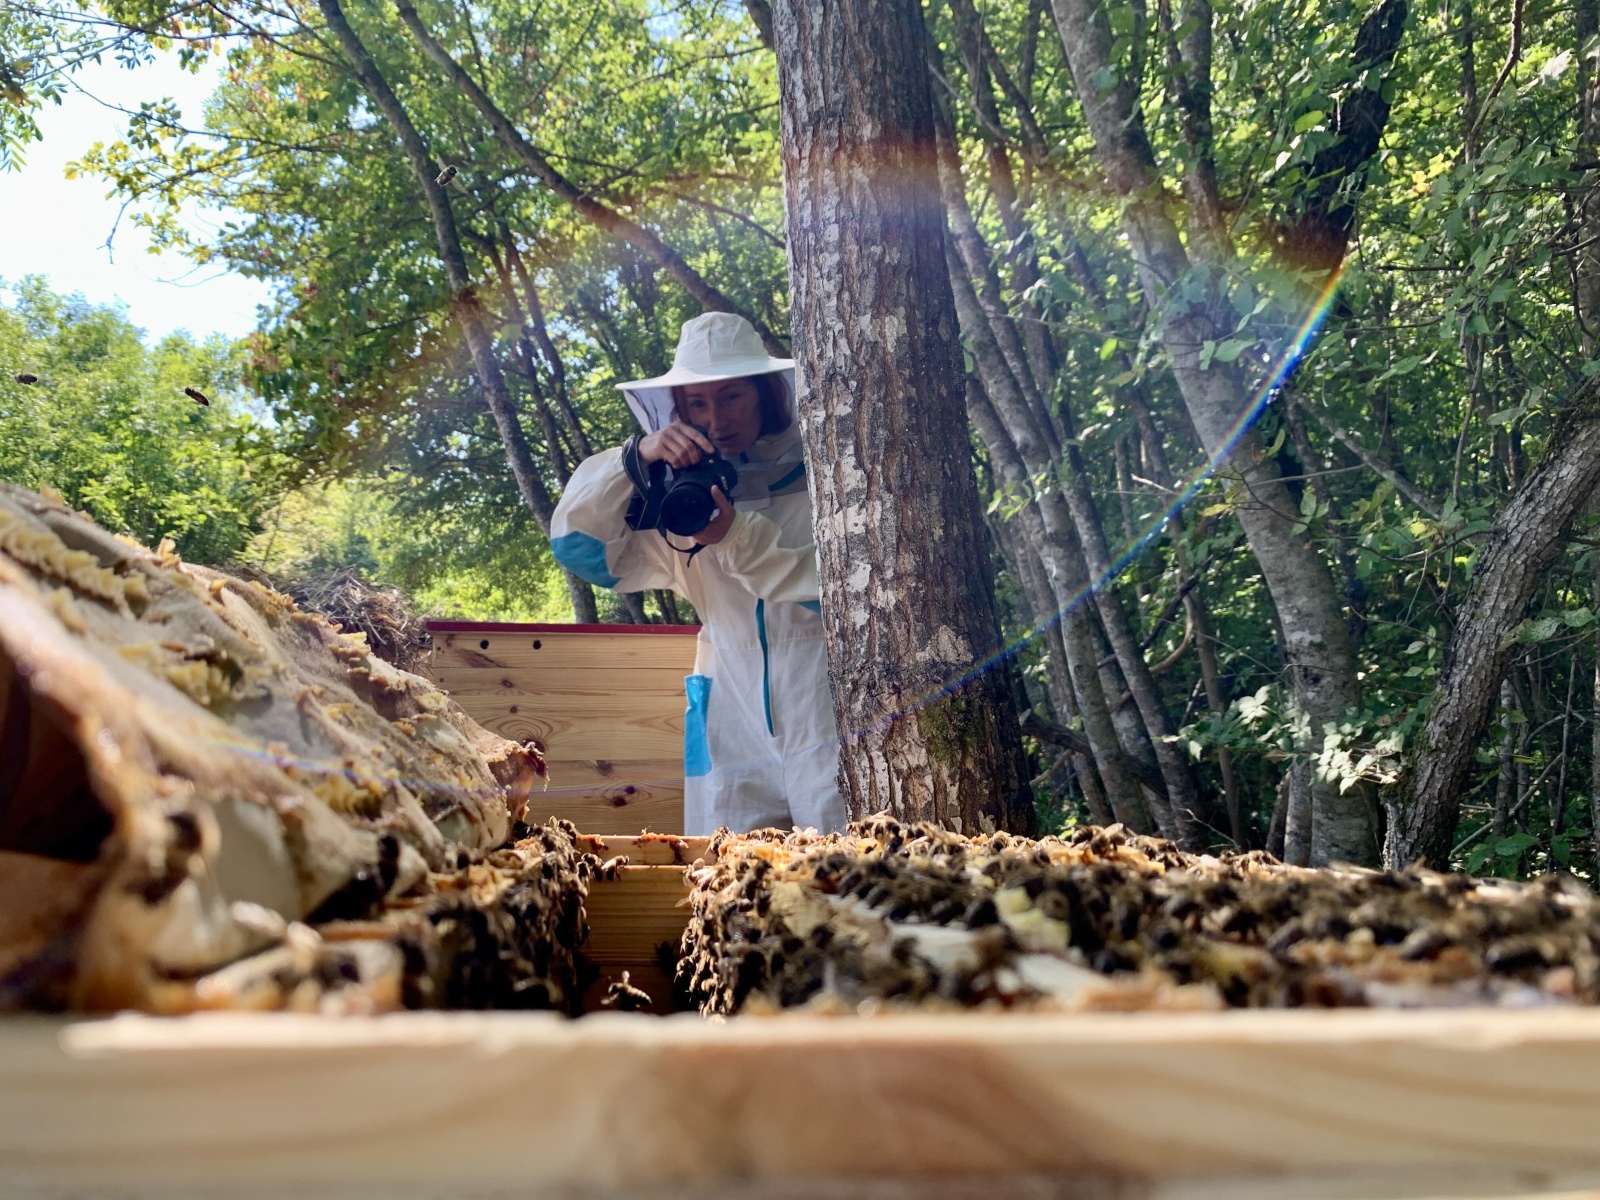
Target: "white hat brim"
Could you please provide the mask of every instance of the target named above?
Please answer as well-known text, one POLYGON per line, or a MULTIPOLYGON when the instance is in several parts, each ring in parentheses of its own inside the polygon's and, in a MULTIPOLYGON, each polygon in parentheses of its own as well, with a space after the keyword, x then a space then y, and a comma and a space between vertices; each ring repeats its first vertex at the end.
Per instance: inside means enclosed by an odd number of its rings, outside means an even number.
POLYGON ((764 359, 763 362, 777 364, 775 370, 741 371, 726 375, 699 376, 689 372, 675 371, 654 380, 644 380, 621 385, 627 405, 646 434, 658 432, 675 419, 671 388, 679 383, 663 383, 676 378, 680 384, 762 374, 776 374, 781 382, 782 400, 792 419, 795 414, 795 383, 793 367, 782 365, 793 360, 764 359))
POLYGON ((660 376, 616 384, 618 390, 631 391, 705 383, 794 370, 794 360, 763 356, 720 364, 715 372, 703 373, 675 366, 672 370, 660 376))

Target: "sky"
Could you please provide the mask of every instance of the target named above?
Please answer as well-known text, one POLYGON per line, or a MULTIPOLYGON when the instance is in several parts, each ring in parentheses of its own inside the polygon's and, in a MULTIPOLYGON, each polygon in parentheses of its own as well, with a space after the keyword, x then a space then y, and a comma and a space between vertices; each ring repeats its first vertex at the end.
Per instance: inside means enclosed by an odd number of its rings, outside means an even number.
MULTIPOLYGON (((60 108, 49 102, 35 114, 44 138, 23 148, 26 162, 19 170, 0 174, 0 279, 10 283, 27 274, 46 275, 53 290, 65 294, 80 292, 92 303, 123 303, 129 318, 152 341, 182 328, 201 340, 214 332, 237 338, 257 326, 257 305, 268 301, 268 287, 213 265, 198 269, 176 253, 150 255, 148 237, 125 216, 118 222, 121 201, 107 198, 108 183, 97 177, 64 178, 64 167, 98 141, 109 142, 126 134, 126 117, 101 101, 136 110, 140 102, 170 96, 180 104, 189 127, 199 127, 202 105, 217 81, 214 68, 195 76, 179 69, 175 55, 161 55, 155 63, 128 71, 110 59, 78 71, 60 108)), ((217 220, 217 214, 197 211, 189 215, 192 228, 203 229, 217 220)))

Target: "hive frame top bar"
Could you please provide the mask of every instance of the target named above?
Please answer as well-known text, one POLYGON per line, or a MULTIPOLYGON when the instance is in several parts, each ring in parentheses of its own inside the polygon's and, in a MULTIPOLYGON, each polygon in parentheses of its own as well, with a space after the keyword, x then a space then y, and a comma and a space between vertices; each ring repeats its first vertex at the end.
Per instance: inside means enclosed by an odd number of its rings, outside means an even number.
POLYGON ((910 1014, 857 1019, 796 1015, 726 1021, 608 1015, 569 1021, 538 1014, 417 1013, 362 1019, 216 1013, 176 1020, 124 1016, 102 1021, 0 1021, 0 1191, 9 1196, 130 1197, 147 1188, 171 1197, 554 1195, 880 1195, 864 1181, 972 1181, 974 1197, 1005 1181, 1040 1180, 1038 1196, 1424 1197, 1550 1193, 1600 1185, 1600 1010, 1353 1011, 1111 1015, 910 1014))

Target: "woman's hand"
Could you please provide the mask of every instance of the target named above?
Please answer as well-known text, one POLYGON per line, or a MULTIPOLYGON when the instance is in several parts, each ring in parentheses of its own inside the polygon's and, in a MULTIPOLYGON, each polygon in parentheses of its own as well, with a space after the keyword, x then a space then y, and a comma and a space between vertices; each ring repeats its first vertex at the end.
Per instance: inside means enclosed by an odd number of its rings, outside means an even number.
POLYGON ((642 438, 637 448, 640 461, 645 464, 660 461, 676 469, 686 468, 698 462, 704 457, 715 452, 715 447, 707 436, 694 427, 675 421, 660 431, 642 438))
POLYGON ((694 536, 694 540, 702 546, 710 546, 719 543, 726 537, 732 526, 737 515, 735 507, 719 487, 713 486, 711 494, 717 505, 718 513, 702 531, 694 536))

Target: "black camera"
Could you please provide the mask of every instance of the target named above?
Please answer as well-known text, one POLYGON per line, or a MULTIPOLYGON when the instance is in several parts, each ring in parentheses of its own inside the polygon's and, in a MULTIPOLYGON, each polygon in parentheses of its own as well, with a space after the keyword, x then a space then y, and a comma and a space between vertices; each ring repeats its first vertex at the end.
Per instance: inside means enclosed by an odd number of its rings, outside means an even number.
POLYGON ((731 496, 738 483, 737 469, 718 453, 714 452, 692 466, 674 471, 661 499, 659 527, 665 532, 682 537, 690 537, 704 530, 718 513, 718 507, 712 492, 713 487, 720 488, 725 496, 731 496))
POLYGON ((730 500, 738 482, 737 468, 715 451, 690 467, 675 470, 668 482, 665 464, 656 461, 645 467, 638 458, 637 446, 640 439, 636 436, 624 445, 624 465, 637 490, 626 512, 626 523, 635 530, 651 529, 679 537, 692 537, 705 529, 719 511, 711 490, 718 487, 730 500))

